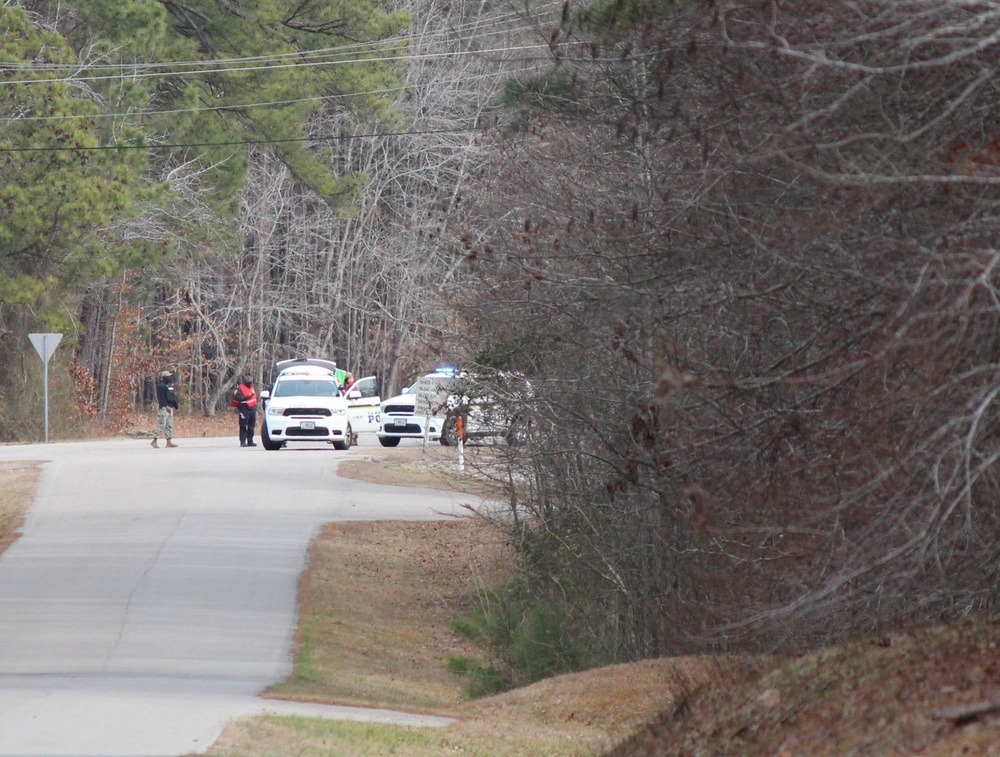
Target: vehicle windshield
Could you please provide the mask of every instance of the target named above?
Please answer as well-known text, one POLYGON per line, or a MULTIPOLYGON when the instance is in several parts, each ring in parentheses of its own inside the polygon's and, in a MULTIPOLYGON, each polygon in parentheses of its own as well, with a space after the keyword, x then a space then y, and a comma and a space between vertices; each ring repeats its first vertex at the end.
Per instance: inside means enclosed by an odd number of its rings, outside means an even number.
POLYGON ((273 397, 305 396, 318 397, 332 397, 340 395, 339 386, 334 379, 328 380, 288 380, 278 381, 274 388, 273 397))

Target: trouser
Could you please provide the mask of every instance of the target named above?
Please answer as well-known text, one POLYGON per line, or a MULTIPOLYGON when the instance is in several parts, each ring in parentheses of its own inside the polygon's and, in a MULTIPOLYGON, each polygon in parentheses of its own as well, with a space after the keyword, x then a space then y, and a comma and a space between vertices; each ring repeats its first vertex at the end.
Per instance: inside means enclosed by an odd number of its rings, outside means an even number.
POLYGON ((247 408, 239 407, 239 418, 240 440, 241 444, 249 444, 253 442, 255 431, 257 413, 256 408, 247 408))
POLYGON ((168 406, 166 407, 159 407, 157 413, 157 424, 153 434, 154 438, 163 437, 168 440, 172 439, 174 424, 173 408, 168 406))

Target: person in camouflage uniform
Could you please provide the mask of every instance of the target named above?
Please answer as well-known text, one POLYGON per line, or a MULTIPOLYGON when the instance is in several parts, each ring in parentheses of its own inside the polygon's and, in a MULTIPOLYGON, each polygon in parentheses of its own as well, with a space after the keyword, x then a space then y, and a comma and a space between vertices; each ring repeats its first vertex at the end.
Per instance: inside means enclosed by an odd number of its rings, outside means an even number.
POLYGON ((173 383, 173 371, 165 370, 160 373, 156 388, 158 408, 157 415, 157 423, 151 443, 151 447, 158 448, 158 437, 163 436, 166 441, 165 446, 169 448, 179 446, 172 441, 174 422, 174 410, 179 408, 175 389, 173 383))

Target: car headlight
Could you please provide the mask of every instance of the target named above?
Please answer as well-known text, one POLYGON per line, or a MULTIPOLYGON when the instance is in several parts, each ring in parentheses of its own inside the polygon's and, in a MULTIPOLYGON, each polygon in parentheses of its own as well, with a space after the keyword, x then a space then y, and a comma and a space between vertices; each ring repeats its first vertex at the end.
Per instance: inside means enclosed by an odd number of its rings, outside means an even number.
POLYGON ((347 410, 343 408, 337 408, 331 410, 331 416, 343 416, 347 414, 347 410))
POLYGON ((284 407, 277 406, 273 403, 268 403, 266 410, 266 414, 269 415, 281 416, 284 412, 284 407))

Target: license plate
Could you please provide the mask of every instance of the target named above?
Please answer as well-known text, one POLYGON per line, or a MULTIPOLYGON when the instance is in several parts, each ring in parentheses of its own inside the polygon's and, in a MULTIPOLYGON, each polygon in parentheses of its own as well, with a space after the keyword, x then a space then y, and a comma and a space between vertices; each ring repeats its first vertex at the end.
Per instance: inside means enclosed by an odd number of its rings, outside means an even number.
POLYGON ((405 427, 406 425, 406 419, 402 418, 397 418, 393 420, 394 426, 401 427, 405 427))
POLYGON ((315 427, 315 421, 301 421, 300 427, 304 430, 313 430, 315 427))

